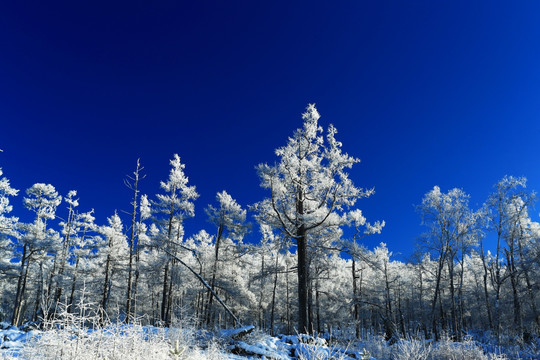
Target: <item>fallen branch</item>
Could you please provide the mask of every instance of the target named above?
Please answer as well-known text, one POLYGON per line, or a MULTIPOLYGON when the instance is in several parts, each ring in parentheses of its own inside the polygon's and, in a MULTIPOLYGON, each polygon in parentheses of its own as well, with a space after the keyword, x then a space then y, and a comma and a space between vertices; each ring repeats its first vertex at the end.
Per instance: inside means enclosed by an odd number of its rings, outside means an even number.
POLYGON ((233 319, 235 326, 240 323, 238 319, 215 292, 209 284, 205 280, 202 276, 195 271, 188 265, 177 256, 164 248, 160 248, 164 251, 170 256, 176 260, 185 267, 196 276, 199 280, 210 292, 223 307, 233 319))

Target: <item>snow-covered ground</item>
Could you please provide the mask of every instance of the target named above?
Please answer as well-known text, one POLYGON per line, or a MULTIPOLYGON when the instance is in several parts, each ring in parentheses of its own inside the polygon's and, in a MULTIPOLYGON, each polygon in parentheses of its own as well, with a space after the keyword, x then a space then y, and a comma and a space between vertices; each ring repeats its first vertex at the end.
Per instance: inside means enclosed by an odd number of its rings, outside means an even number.
POLYGON ((130 358, 141 359, 150 357, 154 360, 165 359, 252 359, 258 358, 279 360, 298 359, 362 359, 361 353, 328 345, 324 339, 302 335, 294 336, 280 336, 274 337, 255 331, 253 326, 219 332, 215 334, 177 329, 167 329, 145 326, 120 325, 91 330, 73 327, 43 331, 39 330, 24 331, 16 327, 8 327, 0 331, 0 353, 3 358, 16 358, 31 359, 35 358, 56 359, 91 359, 98 358, 117 359, 130 358))
POLYGON ((184 328, 162 328, 147 326, 111 324, 107 326, 91 329, 80 324, 72 323, 68 326, 57 324, 45 331, 33 329, 12 327, 5 323, 0 323, 0 357, 8 359, 149 359, 155 360, 168 359, 231 359, 318 360, 329 359, 346 360, 357 359, 384 360, 388 359, 405 360, 460 359, 465 360, 540 359, 540 342, 526 346, 509 346, 502 348, 484 345, 469 338, 459 343, 447 339, 435 344, 429 341, 413 340, 409 341, 401 340, 391 346, 380 338, 373 338, 363 342, 336 343, 330 344, 325 339, 304 335, 287 335, 271 336, 257 330, 252 326, 212 333, 184 328))
POLYGON ((0 330, 0 347, 3 352, 8 351, 15 351, 20 349, 27 343, 29 339, 39 336, 42 332, 34 330, 28 331, 24 331, 16 327, 12 327, 5 323, 1 323, 0 326, 3 330, 0 330))

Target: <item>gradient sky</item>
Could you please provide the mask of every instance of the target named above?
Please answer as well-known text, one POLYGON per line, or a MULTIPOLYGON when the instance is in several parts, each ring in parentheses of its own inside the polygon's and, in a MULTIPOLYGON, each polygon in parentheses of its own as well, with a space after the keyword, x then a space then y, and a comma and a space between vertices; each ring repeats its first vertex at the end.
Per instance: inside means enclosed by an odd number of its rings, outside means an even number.
MULTIPOLYGON (((187 236, 204 227, 213 234, 203 211, 218 191, 226 190, 245 207, 269 195, 260 188, 255 165, 278 160, 273 153, 301 124, 301 114, 308 103, 316 103, 324 127, 333 122, 346 152, 363 160, 350 172, 356 186, 376 188, 375 196, 357 203, 369 220, 385 219, 387 225, 382 234, 365 240, 370 248, 384 240, 393 252, 406 257, 423 228, 414 207, 435 184, 445 191, 458 186, 471 195, 471 207, 478 207, 503 175, 527 176, 530 188, 540 190, 540 1, 467 1, 198 1, 85 1, 47 2, 5 1, 0 4, 0 150, 0 166, 15 188, 24 190, 37 182, 52 183, 63 196, 71 189, 79 191, 80 212, 94 208, 100 225, 116 210, 129 210, 131 194, 122 181, 132 171, 139 156, 147 174, 140 188, 152 197, 169 172, 169 159, 178 152, 189 177, 202 196, 196 203, 197 218, 186 222, 187 236)), ((26 217, 21 195, 12 200, 15 215, 26 217)), ((538 209, 532 216, 538 222, 538 209)))

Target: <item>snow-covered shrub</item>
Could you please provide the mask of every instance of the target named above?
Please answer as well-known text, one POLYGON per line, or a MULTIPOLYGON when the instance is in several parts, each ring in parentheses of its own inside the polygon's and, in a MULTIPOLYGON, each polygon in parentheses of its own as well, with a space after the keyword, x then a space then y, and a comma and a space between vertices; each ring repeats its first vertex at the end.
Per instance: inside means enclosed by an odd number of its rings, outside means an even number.
POLYGON ((84 331, 68 327, 61 329, 45 331, 42 336, 28 342, 20 352, 21 359, 33 359, 37 358, 48 359, 116 359, 141 359, 147 356, 156 359, 164 359, 169 358, 169 351, 170 345, 166 340, 163 333, 149 334, 142 327, 136 326, 111 326, 84 331))
MULTIPOLYGON (((21 348, 12 353, 13 357, 19 359, 106 359, 110 360, 141 359, 163 360, 168 359, 212 359, 216 360, 226 358, 216 342, 210 340, 203 343, 198 342, 197 333, 190 327, 183 327, 177 323, 175 328, 161 328, 149 326, 143 326, 139 323, 127 324, 120 322, 115 323, 95 312, 91 311, 93 304, 84 303, 84 296, 77 307, 78 313, 71 313, 66 306, 59 307, 56 316, 45 316, 42 332, 34 332, 32 337, 28 338, 21 348)), ((9 359, 10 354, 1 354, 9 359)))
MULTIPOLYGON (((436 343, 432 343, 417 339, 401 340, 395 344, 390 346, 382 337, 373 337, 362 343, 366 350, 375 358, 381 360, 445 360, 505 360, 508 358, 505 354, 486 353, 480 344, 474 341, 469 337, 465 338, 462 342, 457 342, 453 341, 449 338, 445 338, 436 343)), ((518 357, 510 357, 518 359, 518 357)))
POLYGON ((430 358, 431 348, 431 344, 421 341, 412 339, 410 340, 401 340, 397 343, 395 347, 397 351, 395 352, 394 357, 395 360, 409 360, 413 359, 418 360, 427 360, 430 358))
POLYGON ((371 360, 371 354, 364 348, 363 347, 361 354, 360 352, 361 360, 371 360))
POLYGON ((299 360, 340 360, 351 359, 340 349, 332 347, 320 346, 308 344, 301 344, 296 345, 295 354, 299 360))
POLYGON ((387 343, 382 336, 370 336, 361 344, 363 348, 371 354, 371 356, 377 359, 392 359, 392 349, 387 343))
POLYGON ((129 359, 151 359, 155 360, 176 359, 191 359, 195 360, 210 359, 218 360, 226 358, 225 354, 215 342, 210 342, 203 347, 196 342, 186 341, 186 337, 179 328, 172 331, 163 328, 145 327, 139 325, 109 324, 107 326, 79 332, 68 326, 60 329, 44 331, 40 336, 28 341, 18 353, 19 359, 79 359, 83 360, 98 359, 118 360, 129 359))
POLYGON ((465 338, 462 342, 456 342, 449 338, 445 337, 439 341, 433 349, 432 354, 432 358, 443 360, 487 360, 487 356, 484 354, 483 349, 479 346, 469 337, 465 338))

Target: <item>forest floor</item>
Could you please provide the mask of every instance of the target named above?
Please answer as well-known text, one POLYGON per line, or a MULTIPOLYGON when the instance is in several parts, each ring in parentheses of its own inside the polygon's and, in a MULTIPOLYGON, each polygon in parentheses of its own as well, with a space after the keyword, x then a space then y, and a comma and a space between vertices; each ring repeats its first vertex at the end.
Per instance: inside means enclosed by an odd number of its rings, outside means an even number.
POLYGON ((237 329, 214 332, 195 330, 188 328, 160 328, 148 326, 110 324, 103 327, 89 328, 81 322, 72 324, 57 323, 45 330, 32 329, 31 326, 13 327, 6 323, 0 323, 0 357, 7 359, 148 359, 156 360, 167 359, 221 359, 238 360, 242 359, 307 360, 322 360, 326 359, 347 360, 357 359, 368 360, 431 360, 460 359, 465 360, 540 359, 540 339, 528 345, 511 344, 501 347, 489 345, 489 340, 483 343, 468 336, 463 342, 456 342, 446 339, 436 343, 417 340, 399 340, 391 345, 380 337, 374 337, 360 341, 331 340, 305 335, 285 335, 271 336, 250 326, 237 329))

